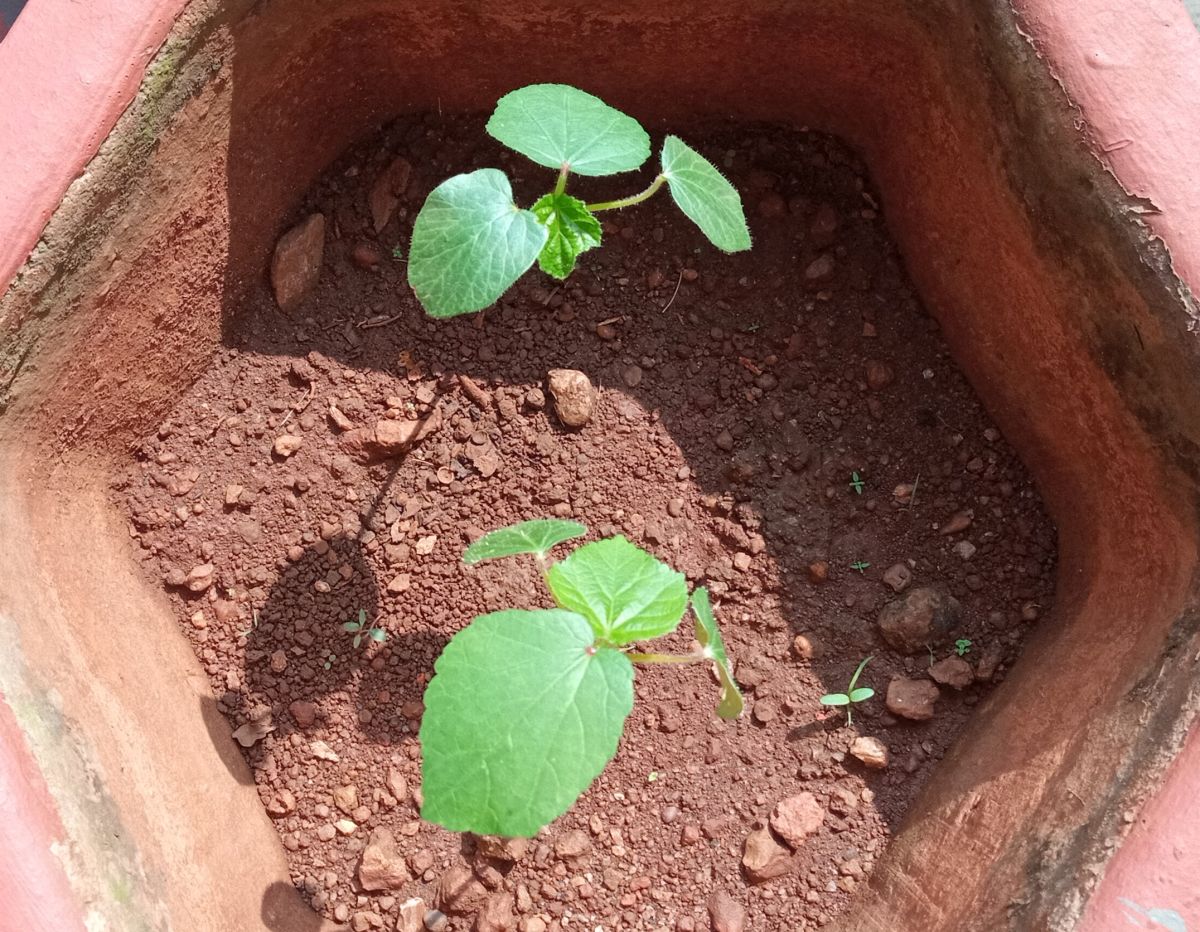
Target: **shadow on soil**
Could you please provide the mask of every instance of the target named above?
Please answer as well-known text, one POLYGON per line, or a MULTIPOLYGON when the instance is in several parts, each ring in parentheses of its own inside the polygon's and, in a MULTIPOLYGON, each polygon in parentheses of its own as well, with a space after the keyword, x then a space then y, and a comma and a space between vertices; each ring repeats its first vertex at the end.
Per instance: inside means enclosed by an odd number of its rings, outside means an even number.
POLYGON ((310 909, 293 886, 278 880, 269 886, 263 894, 261 909, 261 918, 264 927, 272 932, 328 932, 338 927, 327 921, 310 909))
MULTIPOLYGON (((359 720, 349 724, 372 743, 391 744, 418 726, 424 674, 429 669, 429 658, 439 655, 447 639, 431 633, 391 634, 380 644, 368 636, 380 621, 382 598, 362 537, 374 538, 369 529, 374 524, 403 460, 393 462, 374 499, 362 515, 363 532, 357 537, 331 534, 329 540, 318 540, 294 556, 272 586, 246 643, 244 681, 251 692, 270 696, 280 692, 309 697, 274 720, 274 734, 281 739, 312 724, 326 725, 322 699, 353 684, 359 720), (360 624, 362 636, 356 646, 357 631, 346 630, 346 623, 360 624)), ((248 753, 255 767, 260 765, 258 746, 248 753)))

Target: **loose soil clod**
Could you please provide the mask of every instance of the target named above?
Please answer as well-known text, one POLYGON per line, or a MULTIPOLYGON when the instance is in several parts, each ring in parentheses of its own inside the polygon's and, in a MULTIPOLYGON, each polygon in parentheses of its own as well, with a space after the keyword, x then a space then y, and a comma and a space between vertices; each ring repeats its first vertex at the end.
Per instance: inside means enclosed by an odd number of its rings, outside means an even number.
MULTIPOLYGON (((405 283, 403 258, 413 218, 429 188, 448 173, 503 162, 474 117, 403 120, 332 167, 295 216, 326 218, 319 281, 288 286, 285 316, 265 282, 240 311, 211 367, 143 447, 117 490, 151 579, 164 582, 230 725, 258 736, 243 752, 287 852, 295 883, 318 912, 361 928, 522 929, 814 929, 836 916, 882 854, 891 830, 984 695, 1016 659, 1025 631, 1052 607, 1055 535, 1020 463, 988 421, 907 284, 858 161, 833 140, 771 126, 686 134, 745 193, 756 241, 752 253, 720 255, 663 203, 607 218, 604 249, 589 252, 562 286, 532 273, 486 314, 442 322, 426 319, 405 283), (465 568, 461 551, 486 529, 537 516, 573 516, 598 537, 620 532, 710 587, 751 711, 733 725, 715 719, 708 670, 644 669, 620 754, 576 807, 516 854, 501 841, 458 836, 419 820, 421 698, 443 644, 475 614, 529 602, 536 569, 521 560, 465 568), (877 622, 885 605, 932 589, 954 599, 929 612, 927 638, 912 617, 885 641, 877 622), (842 687, 867 654, 875 655, 862 680, 878 694, 854 709, 854 727, 817 700, 842 687), (551 370, 575 370, 588 380, 587 415, 565 415, 551 370), (389 638, 356 650, 341 626, 362 610, 389 638), (939 667, 940 695, 928 671, 956 637, 972 640, 971 654, 939 667), (922 721, 899 721, 917 699, 922 721)), ((506 163, 523 204, 541 171, 514 159, 506 163)), ((596 199, 609 194, 604 180, 579 180, 596 199)), ((684 625, 668 647, 686 652, 691 636, 684 625)))

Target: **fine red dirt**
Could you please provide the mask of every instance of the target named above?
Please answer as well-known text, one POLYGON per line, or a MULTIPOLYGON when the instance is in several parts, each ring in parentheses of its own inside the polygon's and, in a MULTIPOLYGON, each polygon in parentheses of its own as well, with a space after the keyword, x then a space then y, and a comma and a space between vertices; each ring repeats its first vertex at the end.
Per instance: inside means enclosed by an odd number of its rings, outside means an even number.
MULTIPOLYGON (((487 313, 443 322, 426 319, 403 279, 410 228, 426 193, 448 174, 493 164, 506 168, 522 205, 553 184, 553 174, 504 153, 481 133, 483 118, 430 118, 399 122, 334 165, 293 218, 325 214, 325 254, 316 291, 288 316, 278 310, 267 284, 232 317, 213 365, 142 447, 117 490, 149 572, 164 582, 232 727, 262 725, 245 755, 288 852, 294 880, 319 911, 361 929, 394 927, 409 896, 451 913, 446 929, 704 929, 718 890, 746 909, 746 929, 815 929, 840 912, 885 848, 889 833, 979 701, 1017 657, 1025 630, 1049 609, 1054 586, 1055 534, 1018 459, 993 427, 911 291, 860 163, 836 141, 761 125, 683 134, 742 190, 756 242, 750 254, 718 254, 664 196, 627 212, 606 214, 606 240, 562 286, 533 271, 487 313), (639 669, 636 704, 617 758, 574 808, 536 838, 515 865, 476 855, 474 841, 419 821, 421 696, 442 645, 477 613, 547 604, 531 564, 517 559, 465 568, 461 550, 478 534, 520 519, 571 515, 598 537, 620 532, 710 588, 749 703, 738 723, 717 720, 713 679, 700 667, 639 669), (883 577, 895 564, 962 603, 961 623, 931 651, 902 656, 881 639, 875 619, 896 594, 883 577), (774 878, 758 882, 743 869, 744 845, 783 799, 811 792, 825 817, 774 878), (883 698, 893 678, 925 679, 930 662, 952 656, 954 638, 968 639, 973 685, 942 688, 932 720, 914 723, 889 715, 883 698), (441 424, 405 457, 363 466, 338 443, 346 428, 437 413, 441 424), (372 831, 391 828, 412 880, 383 893, 359 889, 358 862, 372 831), (552 368, 582 369, 596 386, 596 414, 580 431, 557 421, 545 379, 552 368), (414 167, 393 219, 376 235, 368 200, 373 183, 399 154, 414 167), (822 693, 841 690, 862 657, 875 656, 861 680, 878 694, 855 710, 853 728, 818 703, 822 693), (355 651, 341 625, 362 610, 390 635, 386 644, 355 651), (847 752, 856 735, 877 737, 891 752, 887 769, 869 770, 847 752), (439 881, 464 881, 457 896, 438 898, 439 881), (284 457, 272 451, 285 434, 298 449, 284 457)), ((640 188, 643 177, 572 181, 592 201, 640 188)), ((663 646, 687 650, 686 625, 663 646)))

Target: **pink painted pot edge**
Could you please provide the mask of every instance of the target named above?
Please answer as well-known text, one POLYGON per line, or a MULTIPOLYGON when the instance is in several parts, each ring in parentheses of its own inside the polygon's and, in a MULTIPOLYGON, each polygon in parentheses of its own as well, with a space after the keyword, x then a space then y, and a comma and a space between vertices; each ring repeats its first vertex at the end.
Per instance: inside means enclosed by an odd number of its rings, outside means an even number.
POLYGON ((0 921, 0 932, 31 932, 44 929, 59 932, 82 932, 85 925, 62 865, 53 852, 54 843, 64 840, 66 833, 59 819, 54 802, 37 764, 27 749, 22 731, 4 696, 0 693, 0 892, 5 905, 0 921))
MULTIPOLYGON (((0 282, 5 290, 36 244, 47 221, 135 95, 147 67, 187 0, 92 0, 85 4, 45 0, 31 0, 0 43, 0 177, 5 179, 0 195, 0 282)), ((64 867, 54 853, 56 844, 66 838, 50 792, 25 744, 19 724, 4 697, 0 696, 0 893, 5 905, 0 932, 69 931, 86 928, 64 867)))
MULTIPOLYGON (((1168 247, 1176 273, 1195 291, 1200 291, 1200 173, 1195 172, 1194 152, 1200 149, 1200 121, 1193 101, 1200 100, 1200 37, 1179 0, 1147 0, 1135 5, 1104 0, 1021 0, 1013 4, 1032 40, 1081 112, 1099 157, 1130 194, 1146 199, 1147 223, 1168 247)), ((0 177, 7 179, 0 200, 0 281, 7 286, 36 243, 48 219, 135 94, 145 70, 186 0, 95 0, 88 4, 33 0, 0 45, 0 177)), ((1080 928, 1086 932, 1131 928, 1200 930, 1200 902, 1193 879, 1200 875, 1197 801, 1200 797, 1200 731, 1196 727, 1155 797, 1146 804, 1090 902, 1080 928)), ((7 905, 0 932, 13 928, 83 928, 65 873, 51 851, 62 832, 48 792, 24 746, 14 717, 0 696, 0 805, 24 817, 2 820, 9 826, 0 838, 0 883, 7 905)))
POLYGON ((0 231, 0 282, 6 288, 30 253, 71 183, 80 175, 135 94, 147 67, 187 0, 90 0, 86 4, 59 0, 30 0, 0 44, 0 179, 0 231))
MULTIPOLYGON (((1196 294, 1200 292, 1200 178, 1195 159, 1200 143, 1200 35, 1180 0, 1144 0, 1136 5, 1108 0, 1019 0, 1013 4, 1033 42, 1080 112, 1097 156, 1130 195, 1144 199, 1147 223, 1168 248, 1175 272, 1196 294)), ((1200 725, 1194 723, 1189 737, 1154 798, 1147 802, 1091 897, 1078 932, 1106 932, 1135 928, 1190 932, 1200 930, 1200 750, 1200 725)))
POLYGON ((1200 849, 1196 836, 1200 821, 1200 729, 1194 726, 1184 747, 1173 763, 1154 797, 1144 805, 1125 841, 1108 866, 1104 878, 1090 899, 1080 927, 1081 932, 1105 932, 1118 929, 1167 930, 1171 932, 1186 932, 1197 929, 1200 921, 1200 849))

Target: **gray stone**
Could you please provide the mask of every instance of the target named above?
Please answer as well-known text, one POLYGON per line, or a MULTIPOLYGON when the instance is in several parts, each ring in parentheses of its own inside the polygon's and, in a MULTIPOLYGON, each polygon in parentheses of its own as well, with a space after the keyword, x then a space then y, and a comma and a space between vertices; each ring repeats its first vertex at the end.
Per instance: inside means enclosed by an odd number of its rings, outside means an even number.
POLYGON ((707 903, 711 924, 712 932, 743 932, 746 928, 746 909, 724 891, 717 891, 710 896, 707 903))
POLYGON ((819 830, 825 818, 825 811, 810 792, 803 792, 780 801, 770 815, 770 824, 775 833, 793 849, 799 848, 806 838, 819 830))
POLYGON ((323 255, 325 219, 321 213, 315 213, 283 235, 277 243, 271 266, 271 281, 277 304, 285 312, 290 312, 301 304, 318 282, 323 255))
POLYGON ((860 736, 853 741, 850 747, 850 753, 867 767, 873 769, 884 769, 888 766, 890 759, 889 750, 885 744, 877 738, 865 736, 860 736))
POLYGON ((753 883, 760 883, 783 875, 791 870, 793 863, 791 852, 774 838, 769 828, 763 828, 750 832, 745 841, 742 862, 747 878, 753 883))
POLYGON ((397 890, 410 880, 404 857, 399 851, 393 833, 388 828, 377 828, 371 834, 359 866, 359 883, 365 891, 397 890))
POLYGON ((955 628, 961 624, 962 610, 957 600, 932 587, 919 587, 908 592, 903 598, 892 601, 883 608, 878 617, 878 626, 885 641, 896 650, 906 654, 914 654, 946 642, 955 628))
POLYGON ((886 698, 886 706, 892 714, 905 718, 918 721, 931 719, 934 714, 934 704, 940 696, 940 692, 935 684, 926 679, 916 680, 901 677, 891 681, 888 687, 886 698))
POLYGON ((595 401, 595 389, 586 374, 578 370, 564 369, 553 369, 548 374, 548 387, 554 402, 555 411, 560 421, 565 425, 572 428, 581 428, 590 421, 594 411, 595 401))
POLYGON ((974 680, 974 673, 969 662, 958 656, 950 656, 930 666, 928 673, 933 680, 941 684, 960 690, 970 686, 974 680))

